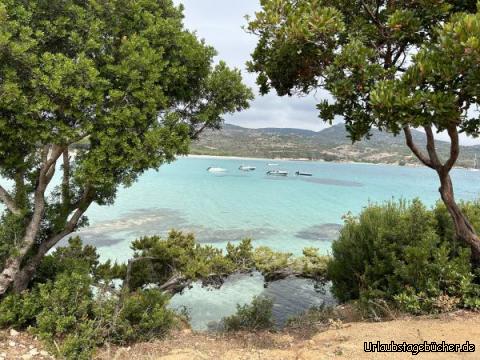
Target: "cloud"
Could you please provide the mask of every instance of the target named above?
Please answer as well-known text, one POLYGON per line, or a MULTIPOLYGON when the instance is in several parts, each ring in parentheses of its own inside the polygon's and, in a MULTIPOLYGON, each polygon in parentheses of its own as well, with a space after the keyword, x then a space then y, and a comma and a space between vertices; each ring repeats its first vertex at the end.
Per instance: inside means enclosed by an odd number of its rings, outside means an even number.
MULTIPOLYGON (((223 59, 231 66, 241 69, 245 82, 257 92, 257 87, 255 83, 255 75, 247 72, 245 66, 246 61, 250 60, 250 55, 256 46, 257 38, 241 29, 248 23, 245 18, 246 14, 252 16, 255 12, 260 10, 259 0, 173 0, 177 4, 183 3, 185 18, 184 23, 187 28, 196 32, 199 37, 205 39, 206 43, 214 46, 218 53, 217 60, 223 59)), ((316 105, 323 99, 332 97, 326 91, 320 90, 314 94, 304 97, 279 97, 273 92, 265 96, 257 95, 250 108, 243 112, 224 117, 226 122, 241 126, 253 128, 270 127, 284 127, 308 129, 317 131, 327 127, 319 117, 316 105)), ((461 143, 467 145, 480 144, 479 140, 460 135, 461 143)), ((448 136, 440 133, 437 137, 443 140, 448 140, 448 136)))
MULTIPOLYGON (((218 58, 226 61, 229 65, 241 69, 245 82, 257 92, 257 87, 255 81, 256 76, 246 71, 245 63, 249 60, 250 56, 256 45, 257 38, 245 32, 241 27, 247 24, 245 15, 251 15, 260 10, 259 0, 244 0, 240 1, 234 0, 175 0, 176 3, 184 3, 185 26, 189 29, 194 31, 209 44, 215 47, 218 52, 218 58)), ((244 112, 225 117, 226 122, 242 126, 254 128, 267 127, 287 127, 304 128, 314 130, 319 130, 326 127, 318 116, 316 105, 323 97, 328 97, 328 93, 320 91, 315 94, 304 97, 279 97, 273 92, 265 96, 257 95, 250 108, 244 112)))

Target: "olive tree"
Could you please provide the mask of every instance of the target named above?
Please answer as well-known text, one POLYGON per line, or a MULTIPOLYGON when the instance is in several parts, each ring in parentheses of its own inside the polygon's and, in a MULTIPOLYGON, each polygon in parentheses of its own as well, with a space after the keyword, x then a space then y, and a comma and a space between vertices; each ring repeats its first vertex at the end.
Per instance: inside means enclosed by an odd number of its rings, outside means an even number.
POLYGON ((475 136, 479 134, 478 119, 471 115, 472 106, 478 104, 478 59, 475 46, 478 40, 478 28, 474 26, 476 17, 465 17, 468 24, 457 30, 459 19, 476 10, 476 1, 372 0, 262 0, 262 9, 249 21, 248 30, 260 38, 249 65, 250 71, 258 73, 257 81, 263 94, 275 89, 279 95, 305 94, 320 88, 329 91, 334 99, 322 101, 318 106, 321 119, 331 123, 336 116, 342 116, 352 142, 369 136, 373 127, 395 134, 404 133, 407 145, 421 162, 437 172, 441 185, 439 190, 453 220, 457 236, 469 245, 475 258, 480 259, 480 240, 472 226, 456 204, 449 174, 459 155, 459 132, 463 131, 475 136), (447 131, 451 141, 450 158, 441 160, 435 150, 434 131, 447 131), (427 149, 423 150, 413 140, 411 128, 423 128, 427 139, 427 149), (443 25, 454 16, 453 24, 443 25))
POLYGON ((94 202, 100 205, 110 204, 114 201, 118 187, 131 185, 143 172, 174 160, 176 156, 188 153, 189 143, 206 128, 220 128, 223 114, 239 111, 247 107, 253 93, 242 84, 239 70, 230 70, 223 62, 213 65, 214 50, 183 27, 182 7, 175 7, 171 0, 0 0, 0 200, 5 205, 0 226, 0 296, 10 290, 17 292, 24 290, 45 254, 64 237, 86 224, 85 211, 94 202))

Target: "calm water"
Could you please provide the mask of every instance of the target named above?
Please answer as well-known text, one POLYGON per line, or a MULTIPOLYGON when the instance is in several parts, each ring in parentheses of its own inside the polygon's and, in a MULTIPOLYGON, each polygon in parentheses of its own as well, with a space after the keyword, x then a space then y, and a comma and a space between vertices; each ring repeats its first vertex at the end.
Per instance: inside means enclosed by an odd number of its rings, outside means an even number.
MULTIPOLYGON (((81 231, 82 238, 87 242, 94 241, 103 257, 124 261, 132 254, 129 248, 130 241, 142 235, 164 234, 171 228, 193 231, 200 242, 222 247, 229 241, 237 241, 246 237, 252 238, 255 245, 266 245, 276 249, 299 254, 305 246, 318 247, 324 254, 329 252, 331 241, 336 235, 344 214, 348 212, 358 213, 367 203, 403 198, 408 199, 419 197, 429 205, 438 200, 438 183, 434 173, 428 169, 378 165, 313 162, 274 161, 280 165, 272 168, 287 170, 292 174, 298 170, 313 173, 314 177, 266 177, 265 172, 270 161, 199 158, 183 158, 174 163, 144 174, 134 186, 120 191, 114 206, 106 207, 93 206, 89 211, 90 227, 81 231), (219 176, 205 171, 210 165, 226 168, 228 172, 219 176), (241 164, 257 166, 257 171, 245 173, 238 170, 241 164)), ((288 280, 263 288, 260 275, 233 277, 219 290, 209 291, 198 286, 173 299, 173 307, 185 306, 190 311, 194 328, 205 328, 209 322, 234 312, 236 303, 248 303, 255 294, 265 293, 275 299, 275 315, 280 322, 290 315, 309 306, 331 301, 329 294, 316 293, 311 282, 300 280, 288 280)), ((454 169, 453 175, 457 198, 474 199, 480 192, 480 173, 454 169)))

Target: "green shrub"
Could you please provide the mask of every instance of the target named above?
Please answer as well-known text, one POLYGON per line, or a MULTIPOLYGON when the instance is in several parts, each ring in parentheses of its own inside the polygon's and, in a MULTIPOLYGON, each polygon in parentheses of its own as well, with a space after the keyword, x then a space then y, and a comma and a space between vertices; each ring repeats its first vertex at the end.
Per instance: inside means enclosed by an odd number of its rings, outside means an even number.
POLYGON ((271 299, 264 297, 255 297, 251 304, 237 305, 237 310, 235 314, 228 317, 223 318, 221 322, 222 323, 221 328, 225 331, 249 330, 251 331, 271 329, 274 325, 272 317, 273 302, 271 299))
POLYGON ((136 341, 146 340, 166 334, 175 324, 175 313, 166 308, 170 297, 157 290, 138 290, 132 293, 121 290, 115 290, 108 286, 108 282, 116 273, 123 274, 125 266, 107 264, 99 264, 96 249, 90 246, 83 246, 79 238, 72 238, 67 247, 61 247, 45 258, 39 269, 33 287, 19 295, 13 294, 7 295, 0 303, 0 327, 28 328, 46 342, 52 352, 62 359, 90 359, 98 346, 106 342, 120 344, 136 341))
POLYGON ((283 270, 291 266, 292 262, 292 253, 287 253, 275 251, 265 246, 261 246, 256 248, 254 252, 253 257, 256 269, 266 276, 271 273, 281 270, 283 270))
POLYGON ((88 273, 75 272, 71 274, 61 273, 54 282, 50 281, 39 285, 39 295, 38 300, 42 309, 36 318, 36 324, 33 331, 49 343, 52 350, 56 352, 59 357, 70 359, 91 359, 95 347, 103 342, 97 320, 95 316, 95 304, 92 289, 93 282, 88 273), (55 340, 58 346, 52 346, 55 340))
MULTIPOLYGON (((221 276, 227 276, 236 270, 236 265, 228 258, 223 254, 222 250, 208 245, 202 245, 196 242, 194 235, 190 233, 186 234, 179 231, 172 230, 165 239, 158 236, 143 237, 137 240, 133 241, 131 246, 134 251, 134 259, 138 260, 133 262, 129 286, 133 290, 138 289, 148 284, 154 284, 161 285, 168 281, 172 276, 176 275, 184 279, 185 283, 191 281, 202 280, 213 274, 221 276)), ((236 247, 232 246, 231 251, 236 247)))
POLYGON ((137 291, 127 295, 123 294, 123 298, 119 299, 104 299, 98 302, 97 309, 97 316, 101 321, 101 327, 108 342, 119 344, 124 344, 139 341, 147 341, 157 337, 163 337, 173 327, 176 321, 176 316, 174 312, 166 308, 170 297, 158 290, 153 289, 149 290, 137 291))
POLYGON ((73 237, 68 239, 68 245, 63 247, 59 247, 49 255, 45 256, 36 272, 33 283, 44 283, 49 280, 53 280, 60 274, 66 272, 70 273, 72 272, 87 273, 93 276, 96 281, 101 281, 108 282, 114 278, 124 279, 127 267, 123 264, 112 263, 108 261, 104 263, 99 262, 99 256, 95 247, 90 245, 83 245, 80 237, 73 237))
POLYGON ((7 296, 0 301, 0 328, 12 327, 19 328, 25 328, 31 325, 34 325, 36 317, 41 311, 41 304, 37 301, 38 295, 38 291, 32 291, 28 290, 21 294, 11 294, 7 296))
POLYGON ((85 273, 62 273, 53 281, 38 285, 34 290, 25 292, 21 295, 9 295, 0 304, 0 327, 12 326, 18 328, 29 326, 32 331, 48 344, 52 352, 61 358, 72 359, 90 359, 96 347, 104 343, 124 344, 136 341, 144 341, 165 335, 176 323, 175 312, 166 308, 169 297, 157 290, 145 290, 132 293, 98 293, 95 289, 92 277, 85 273))
POLYGON ((344 301, 356 299, 381 299, 394 302, 410 312, 415 313, 447 311, 456 306, 477 307, 474 297, 479 291, 473 275, 470 260, 470 250, 454 240, 451 226, 441 206, 437 206, 434 210, 428 210, 418 199, 409 203, 402 201, 397 203, 389 202, 383 205, 369 205, 358 217, 346 216, 345 223, 338 240, 332 243, 333 258, 328 265, 328 276, 332 281, 332 290, 339 300, 344 301))

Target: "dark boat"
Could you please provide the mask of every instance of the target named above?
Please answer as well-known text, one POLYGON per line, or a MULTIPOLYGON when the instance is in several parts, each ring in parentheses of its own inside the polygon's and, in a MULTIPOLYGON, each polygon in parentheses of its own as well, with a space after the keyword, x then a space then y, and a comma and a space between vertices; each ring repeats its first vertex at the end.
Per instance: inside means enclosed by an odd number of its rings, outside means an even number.
POLYGON ((309 173, 297 171, 295 173, 296 176, 313 176, 313 174, 311 173, 309 173))

